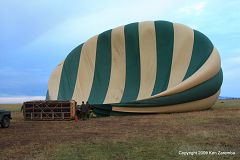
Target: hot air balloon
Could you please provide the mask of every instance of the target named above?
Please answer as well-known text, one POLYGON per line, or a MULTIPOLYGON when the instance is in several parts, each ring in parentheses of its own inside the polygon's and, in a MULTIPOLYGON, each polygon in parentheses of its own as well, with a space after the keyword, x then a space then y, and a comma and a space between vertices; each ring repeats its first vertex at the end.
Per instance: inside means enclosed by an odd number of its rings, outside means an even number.
POLYGON ((48 90, 47 99, 52 100, 74 100, 78 102, 87 101, 94 106, 94 112, 99 115, 105 116, 114 115, 126 115, 148 113, 164 113, 181 112, 203 110, 210 108, 215 103, 218 98, 223 78, 219 53, 210 40, 205 35, 182 24, 165 21, 145 21, 143 22, 133 23, 118 27, 104 32, 91 38, 78 46, 70 52, 63 62, 62 61, 52 73, 48 83, 48 90))

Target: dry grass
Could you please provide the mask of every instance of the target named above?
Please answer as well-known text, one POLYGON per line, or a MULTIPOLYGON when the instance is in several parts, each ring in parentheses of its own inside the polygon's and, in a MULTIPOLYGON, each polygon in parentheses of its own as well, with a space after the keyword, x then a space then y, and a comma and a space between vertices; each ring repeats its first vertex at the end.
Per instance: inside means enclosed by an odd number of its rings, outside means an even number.
POLYGON ((21 109, 22 104, 0 104, 0 109, 3 109, 8 110, 14 112, 22 110, 21 109))
POLYGON ((86 121, 81 121, 77 122, 71 121, 24 121, 22 115, 18 110, 21 105, 10 108, 17 111, 12 113, 13 117, 12 123, 10 129, 4 129, 0 128, 0 159, 167 159, 185 159, 193 157, 179 155, 178 151, 193 151, 197 150, 222 151, 235 151, 237 155, 233 156, 198 156, 194 158, 199 159, 238 159, 240 156, 240 101, 233 101, 219 101, 211 110, 196 112, 169 114, 161 114, 137 116, 111 117, 93 119, 86 121))
POLYGON ((218 109, 222 108, 226 109, 224 108, 231 108, 229 109, 234 108, 239 108, 240 106, 240 99, 232 100, 234 99, 228 99, 230 100, 226 99, 228 100, 218 100, 217 103, 212 107, 218 109))

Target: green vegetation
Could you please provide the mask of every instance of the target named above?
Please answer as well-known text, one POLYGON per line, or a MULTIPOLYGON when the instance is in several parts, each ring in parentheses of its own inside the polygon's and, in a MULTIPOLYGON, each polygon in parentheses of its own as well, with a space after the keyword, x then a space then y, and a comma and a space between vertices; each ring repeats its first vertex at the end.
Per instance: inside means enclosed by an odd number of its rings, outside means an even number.
MULTIPOLYGON (((109 141, 100 141, 96 143, 92 143, 68 144, 63 144, 58 146, 54 151, 54 153, 51 158, 54 159, 73 159, 71 160, 78 159, 86 159, 93 160, 91 159, 100 160, 110 160, 114 159, 118 160, 123 159, 135 159, 139 160, 144 159, 161 159, 169 155, 176 155, 178 154, 173 154, 170 149, 172 145, 163 141, 159 139, 153 140, 155 139, 147 139, 143 138, 141 139, 134 139, 127 141, 123 142, 109 141)), ((173 156, 171 157, 175 157, 177 156, 173 156)))
MULTIPOLYGON (((147 160, 170 159, 193 159, 210 159, 214 160, 223 159, 233 159, 237 157, 230 155, 195 155, 193 156, 179 155, 179 151, 189 152, 198 151, 235 151, 236 153, 236 148, 226 147, 219 145, 213 147, 213 146, 209 144, 205 144, 208 138, 215 138, 213 137, 205 137, 207 138, 200 137, 196 138, 190 137, 173 137, 168 139, 155 137, 150 138, 141 138, 136 138, 130 139, 126 141, 101 141, 93 143, 83 143, 79 142, 75 144, 67 144, 69 143, 59 145, 50 152, 44 156, 53 160, 67 159, 76 160, 80 159, 87 160, 124 160, 128 159, 135 160, 147 160)), ((217 138, 222 137, 218 135, 217 138)))

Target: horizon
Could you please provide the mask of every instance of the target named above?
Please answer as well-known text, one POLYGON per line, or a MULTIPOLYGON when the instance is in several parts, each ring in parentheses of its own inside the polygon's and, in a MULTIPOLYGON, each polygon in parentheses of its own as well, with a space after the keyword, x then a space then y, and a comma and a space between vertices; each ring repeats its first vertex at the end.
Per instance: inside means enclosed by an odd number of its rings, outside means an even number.
POLYGON ((238 8, 240 1, 234 0, 230 2, 211 0, 198 0, 193 2, 189 0, 179 1, 173 0, 168 2, 153 0, 133 1, 129 2, 125 0, 112 2, 106 1, 99 3, 98 1, 84 2, 74 1, 71 4, 57 1, 48 1, 44 0, 39 2, 25 1, 0 2, 1 6, 0 15, 1 27, 0 48, 1 52, 0 57, 0 103, 20 103, 24 101, 31 100, 45 99, 47 88, 48 79, 51 73, 54 69, 74 48, 88 39, 106 30, 130 23, 134 22, 145 21, 164 20, 184 24, 203 33, 209 38, 219 51, 221 57, 224 80, 222 85, 220 97, 240 97, 240 85, 236 85, 240 79, 240 48, 238 44, 240 37, 240 22, 237 20, 240 15, 238 8))

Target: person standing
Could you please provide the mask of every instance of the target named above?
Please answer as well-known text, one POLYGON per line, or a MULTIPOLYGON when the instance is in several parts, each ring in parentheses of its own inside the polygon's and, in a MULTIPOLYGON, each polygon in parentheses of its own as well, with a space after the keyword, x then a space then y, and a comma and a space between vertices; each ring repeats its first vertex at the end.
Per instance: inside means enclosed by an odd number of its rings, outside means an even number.
POLYGON ((87 100, 86 105, 86 115, 88 120, 90 116, 90 111, 91 107, 89 103, 88 102, 87 100))
POLYGON ((83 120, 85 116, 85 112, 84 112, 86 107, 85 106, 84 101, 82 101, 82 103, 80 107, 80 118, 83 120))
POLYGON ((76 115, 79 120, 81 117, 81 107, 82 106, 78 105, 76 107, 76 115))

